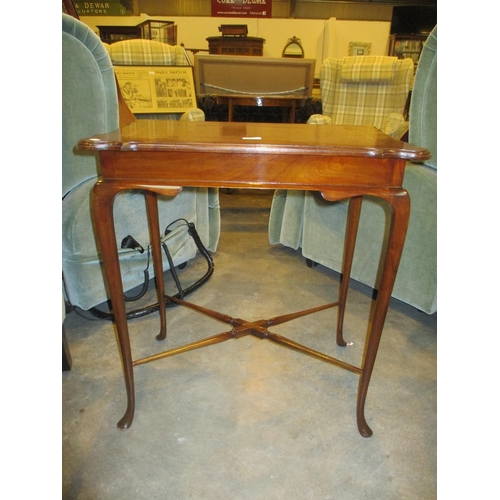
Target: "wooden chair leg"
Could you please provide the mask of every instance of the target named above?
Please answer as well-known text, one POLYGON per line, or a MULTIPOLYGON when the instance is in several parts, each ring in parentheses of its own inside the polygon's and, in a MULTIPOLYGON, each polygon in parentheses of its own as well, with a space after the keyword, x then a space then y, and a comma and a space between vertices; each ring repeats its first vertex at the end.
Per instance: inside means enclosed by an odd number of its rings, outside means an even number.
POLYGON ((72 362, 72 360, 65 332, 64 325, 62 327, 62 371, 67 371, 71 370, 72 362))

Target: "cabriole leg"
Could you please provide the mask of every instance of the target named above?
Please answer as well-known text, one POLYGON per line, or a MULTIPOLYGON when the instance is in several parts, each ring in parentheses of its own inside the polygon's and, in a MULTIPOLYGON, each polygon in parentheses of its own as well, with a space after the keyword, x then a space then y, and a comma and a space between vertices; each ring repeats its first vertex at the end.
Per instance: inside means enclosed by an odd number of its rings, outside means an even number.
POLYGON ((94 217, 101 222, 96 225, 97 237, 105 274, 109 287, 112 306, 119 342, 119 348, 122 360, 127 398, 127 407, 124 415, 117 425, 121 429, 128 429, 132 424, 135 408, 135 392, 132 359, 125 305, 116 238, 113 215, 113 205, 118 189, 103 182, 98 182, 93 189, 91 201, 94 217))
POLYGON ((386 199, 392 208, 392 217, 387 250, 384 261, 382 274, 370 331, 366 341, 364 358, 357 396, 357 425, 362 436, 369 437, 373 434, 365 419, 364 410, 367 392, 377 353, 386 316, 402 252, 408 226, 410 210, 410 201, 408 193, 404 190, 400 190, 394 193, 389 193, 386 199))

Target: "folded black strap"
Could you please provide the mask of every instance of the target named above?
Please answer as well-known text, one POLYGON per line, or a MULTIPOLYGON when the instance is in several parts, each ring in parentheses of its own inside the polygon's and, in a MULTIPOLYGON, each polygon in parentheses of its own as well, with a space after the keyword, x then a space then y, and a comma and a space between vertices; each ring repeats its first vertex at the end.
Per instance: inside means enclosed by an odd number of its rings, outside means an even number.
MULTIPOLYGON (((185 222, 188 228, 188 233, 192 238, 198 249, 207 262, 207 270, 203 276, 190 286, 183 288, 178 277, 171 255, 165 242, 162 245, 170 265, 170 270, 176 284, 178 292, 173 298, 182 299, 196 290, 209 280, 214 271, 214 265, 212 257, 202 242, 195 228, 195 224, 183 219, 179 219, 166 226, 165 234, 169 233, 169 227, 174 224, 181 221, 185 222)), ((126 319, 133 319, 145 316, 159 310, 160 304, 156 303, 145 307, 127 312, 126 319)), ((148 262, 146 270, 144 271, 145 279, 144 283, 140 292, 135 297, 124 296, 126 301, 136 300, 142 297, 147 291, 149 280, 149 245, 148 248, 148 262)), ((127 236, 122 242, 122 248, 133 248, 143 253, 145 249, 131 236, 127 236)), ((115 320, 112 311, 107 312, 94 307, 88 310, 94 316, 100 319, 115 320)), ((172 307, 178 304, 166 298, 163 307, 172 307)))

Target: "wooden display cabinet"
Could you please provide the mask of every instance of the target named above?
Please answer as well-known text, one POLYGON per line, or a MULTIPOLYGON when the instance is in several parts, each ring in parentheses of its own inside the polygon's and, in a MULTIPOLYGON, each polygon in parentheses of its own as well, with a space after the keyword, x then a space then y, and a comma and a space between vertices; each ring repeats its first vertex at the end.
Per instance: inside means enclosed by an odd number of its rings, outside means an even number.
POLYGON ((263 56, 263 44, 265 43, 265 39, 256 37, 240 36, 219 36, 217 37, 208 37, 207 40, 209 44, 209 54, 228 55, 259 56, 263 56))

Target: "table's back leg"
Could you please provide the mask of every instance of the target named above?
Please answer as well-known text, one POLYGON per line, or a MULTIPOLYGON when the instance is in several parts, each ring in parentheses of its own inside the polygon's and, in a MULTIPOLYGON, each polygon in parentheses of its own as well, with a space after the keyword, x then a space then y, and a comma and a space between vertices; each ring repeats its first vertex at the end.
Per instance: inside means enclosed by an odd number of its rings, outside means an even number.
POLYGON ((135 392, 132 359, 121 275, 113 216, 113 203, 118 190, 113 186, 99 181, 93 188, 91 201, 93 214, 100 224, 95 224, 99 248, 109 289, 115 323, 118 335, 120 352, 122 360, 127 397, 127 408, 124 415, 117 425, 121 429, 126 429, 130 427, 133 420, 135 408, 135 392))
POLYGON ((289 122, 291 123, 295 123, 296 104, 295 101, 292 101, 292 103, 289 114, 289 122))
POLYGON ((357 399, 357 421, 359 432, 365 437, 370 437, 373 433, 366 421, 364 414, 365 402, 369 384, 374 365, 387 312, 405 240, 410 214, 410 199, 408 193, 403 189, 388 195, 386 199, 392 207, 392 217, 387 250, 384 261, 380 284, 370 329, 367 339, 362 367, 362 372, 359 383, 357 399))
POLYGON ((157 298, 159 306, 160 322, 160 333, 156 336, 157 340, 165 340, 167 332, 167 324, 165 302, 165 293, 161 247, 157 199, 157 195, 152 192, 146 191, 145 194, 150 240, 152 251, 154 269, 157 294, 157 298))
POLYGON ((345 242, 344 253, 342 265, 342 278, 339 290, 339 307, 337 319, 337 345, 342 346, 347 345, 343 337, 343 324, 351 271, 354 251, 357 235, 362 202, 362 196, 350 198, 347 219, 345 242))

